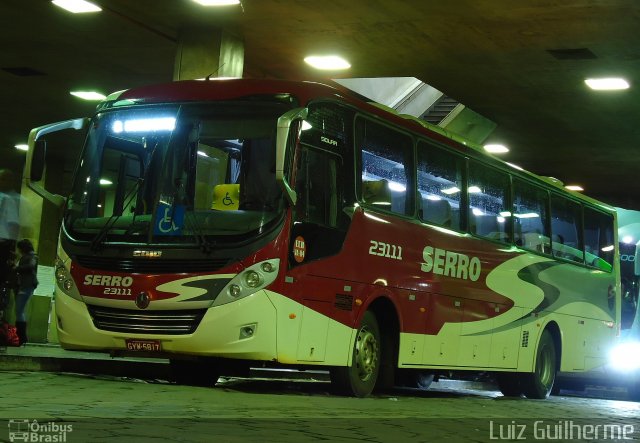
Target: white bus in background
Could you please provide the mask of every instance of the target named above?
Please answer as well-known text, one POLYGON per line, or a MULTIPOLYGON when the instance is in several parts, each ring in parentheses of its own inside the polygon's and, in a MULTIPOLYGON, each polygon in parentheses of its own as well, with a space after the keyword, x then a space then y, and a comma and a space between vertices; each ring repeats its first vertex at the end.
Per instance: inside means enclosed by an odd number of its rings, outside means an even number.
POLYGON ((620 264, 622 292, 621 303, 621 321, 620 344, 614 348, 611 354, 611 366, 614 373, 615 379, 622 380, 627 387, 629 394, 629 398, 638 401, 640 400, 640 302, 639 298, 640 290, 640 211, 633 211, 618 208, 619 224, 618 232, 619 236, 620 264))

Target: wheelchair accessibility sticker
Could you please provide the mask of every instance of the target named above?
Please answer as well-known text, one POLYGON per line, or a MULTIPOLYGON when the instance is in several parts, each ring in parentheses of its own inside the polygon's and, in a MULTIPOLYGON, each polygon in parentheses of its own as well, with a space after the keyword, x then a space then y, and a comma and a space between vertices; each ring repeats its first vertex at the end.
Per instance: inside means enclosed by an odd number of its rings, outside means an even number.
POLYGON ((184 224, 185 206, 181 205, 177 205, 173 206, 161 203, 158 206, 155 219, 154 231, 154 235, 162 235, 166 236, 181 235, 184 224))

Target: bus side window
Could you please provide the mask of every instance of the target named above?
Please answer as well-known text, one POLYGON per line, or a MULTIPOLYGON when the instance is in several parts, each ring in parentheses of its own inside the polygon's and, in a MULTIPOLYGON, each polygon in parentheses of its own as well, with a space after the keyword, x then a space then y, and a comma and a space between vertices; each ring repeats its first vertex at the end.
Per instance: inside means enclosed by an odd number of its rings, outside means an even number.
POLYGON ((469 198, 469 227, 471 233, 488 239, 508 243, 512 242, 510 190, 510 180, 507 174, 471 160, 469 166, 469 185, 467 190, 469 198))
POLYGON ((516 245, 525 249, 547 254, 551 253, 551 245, 550 236, 548 230, 549 222, 548 209, 549 199, 548 192, 525 181, 516 178, 513 180, 514 194, 514 202, 513 206, 514 222, 514 240, 516 245))
POLYGON ((587 265, 595 267, 605 271, 611 271, 613 263, 614 252, 613 218, 609 215, 597 211, 587 207, 584 208, 584 239, 587 265))
POLYGON ((400 214, 413 215, 413 172, 414 167, 413 156, 413 141, 408 135, 385 126, 380 125, 364 118, 359 118, 356 122, 356 145, 359 149, 361 170, 359 183, 360 187, 360 197, 363 203, 368 203, 380 208, 400 214), (371 197, 364 194, 376 192, 377 201, 372 201, 371 197))
POLYGON ((584 255, 582 235, 582 212, 580 204, 563 197, 552 195, 551 200, 551 219, 552 245, 553 255, 557 257, 567 259, 579 263, 584 263, 584 255))
POLYGON ((418 144, 417 157, 417 178, 419 210, 418 215, 422 221, 456 230, 461 230, 460 217, 462 181, 463 161, 461 157, 453 153, 427 143, 421 140, 418 144))

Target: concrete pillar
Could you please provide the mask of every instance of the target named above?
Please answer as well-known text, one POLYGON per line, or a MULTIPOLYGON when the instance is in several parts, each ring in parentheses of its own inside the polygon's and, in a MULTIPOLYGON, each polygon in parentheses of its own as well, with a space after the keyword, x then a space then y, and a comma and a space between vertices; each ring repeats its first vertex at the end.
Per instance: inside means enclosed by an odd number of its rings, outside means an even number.
POLYGON ((208 77, 242 77, 244 60, 244 45, 242 40, 226 31, 219 29, 186 29, 181 32, 178 42, 178 47, 175 60, 173 80, 180 80, 197 79, 208 77))

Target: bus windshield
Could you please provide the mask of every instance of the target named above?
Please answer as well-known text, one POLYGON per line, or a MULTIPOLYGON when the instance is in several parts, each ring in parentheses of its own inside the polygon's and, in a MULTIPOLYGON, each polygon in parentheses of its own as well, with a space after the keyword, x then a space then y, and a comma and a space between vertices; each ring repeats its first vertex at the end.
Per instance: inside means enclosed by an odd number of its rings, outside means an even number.
POLYGON ((284 208, 281 191, 275 179, 275 142, 277 118, 289 109, 288 105, 263 100, 259 101, 117 107, 100 112, 93 118, 67 207, 64 222, 66 231, 75 239, 98 242, 108 241, 146 243, 192 243, 204 240, 225 241, 239 241, 261 233, 278 220, 284 208))

